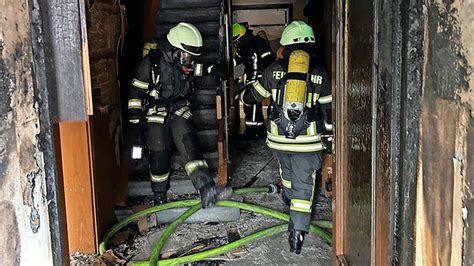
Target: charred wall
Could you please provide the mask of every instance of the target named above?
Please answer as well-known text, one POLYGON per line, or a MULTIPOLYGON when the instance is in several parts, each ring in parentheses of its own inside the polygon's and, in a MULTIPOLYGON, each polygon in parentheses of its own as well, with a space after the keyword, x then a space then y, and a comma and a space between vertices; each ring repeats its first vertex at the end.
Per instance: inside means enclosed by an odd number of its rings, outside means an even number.
MULTIPOLYGON (((48 214, 48 185, 45 179, 50 178, 48 162, 51 149, 44 131, 41 112, 44 108, 42 99, 36 90, 35 74, 38 69, 33 54, 29 12, 27 1, 7 1, 0 2, 0 206, 0 234, 2 238, 0 242, 0 261, 9 265, 28 264, 32 265, 43 264, 53 264, 53 255, 51 245, 50 224, 50 218, 48 214)), ((51 205, 55 208, 55 201, 51 205)))
POLYGON ((347 143, 343 150, 346 184, 344 188, 348 202, 346 218, 347 231, 344 252, 349 263, 402 264, 423 263, 427 265, 471 265, 473 261, 473 247, 472 212, 473 200, 472 187, 474 175, 473 146, 473 72, 474 58, 472 50, 474 39, 473 17, 474 1, 444 1, 440 0, 420 1, 397 0, 380 2, 372 1, 345 2, 345 24, 346 36, 344 42, 345 83, 342 92, 338 97, 344 97, 343 108, 346 120, 337 124, 339 130, 343 127, 347 143))
POLYGON ((377 124, 377 142, 381 144, 388 140, 388 144, 377 153, 377 183, 389 174, 389 186, 385 188, 390 194, 390 242, 392 247, 389 253, 392 263, 409 264, 414 262, 426 265, 460 265, 463 261, 468 264, 470 251, 467 246, 472 242, 472 234, 469 225, 469 214, 469 204, 472 198, 469 173, 473 166, 469 135, 472 130, 472 69, 473 63, 472 50, 472 14, 463 10, 473 10, 473 1, 390 1, 381 6, 381 27, 389 26, 388 34, 381 31, 379 37, 378 78, 379 107, 387 107, 389 114, 377 113, 377 118, 390 118, 390 126, 380 120, 377 124), (390 151, 388 159, 383 159, 383 150, 390 151), (382 92, 387 97, 380 97, 382 92))
POLYGON ((345 20, 344 61, 344 84, 336 98, 344 97, 342 104, 336 106, 337 112, 343 111, 343 121, 336 121, 340 125, 344 125, 344 133, 345 143, 342 152, 346 162, 344 176, 345 182, 344 192, 347 203, 344 209, 345 217, 344 223, 351 226, 346 226, 346 232, 344 242, 344 254, 349 263, 356 265, 367 265, 370 261, 371 246, 366 243, 370 243, 371 233, 371 189, 372 119, 372 77, 373 29, 373 1, 346 1, 344 6, 345 12, 345 20))
POLYGON ((433 0, 423 6, 425 21, 424 28, 425 40, 423 49, 424 63, 423 73, 420 124, 420 155, 418 159, 418 182, 417 209, 416 226, 421 232, 416 236, 425 243, 430 243, 421 250, 417 250, 416 260, 428 264, 459 265, 465 256, 464 264, 472 259, 472 249, 467 249, 473 238, 471 225, 469 221, 473 196, 471 192, 472 172, 474 165, 472 158, 472 143, 469 137, 473 129, 473 94, 472 71, 474 64, 472 45, 474 27, 472 23, 473 18, 474 1, 447 1, 433 0))

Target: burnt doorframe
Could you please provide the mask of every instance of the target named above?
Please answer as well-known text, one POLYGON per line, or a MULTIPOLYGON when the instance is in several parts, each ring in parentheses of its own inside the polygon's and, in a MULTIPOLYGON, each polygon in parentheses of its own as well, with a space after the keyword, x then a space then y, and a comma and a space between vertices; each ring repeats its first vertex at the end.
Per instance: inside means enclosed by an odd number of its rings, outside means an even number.
POLYGON ((35 98, 37 98, 40 124, 40 132, 39 136, 40 149, 44 155, 44 164, 46 183, 46 191, 48 203, 49 222, 51 242, 52 260, 55 265, 66 265, 69 260, 64 256, 69 253, 66 226, 64 195, 62 189, 62 179, 57 168, 55 145, 55 127, 52 121, 50 95, 56 77, 54 71, 50 71, 52 66, 46 63, 51 62, 53 58, 47 58, 48 50, 51 51, 51 42, 45 42, 48 38, 45 33, 49 27, 44 19, 47 14, 48 9, 43 1, 28 0, 29 10, 29 19, 31 26, 31 36, 33 52, 33 59, 34 71, 33 82, 35 98))
POLYGON ((61 167, 61 157, 58 152, 59 146, 58 133, 59 129, 58 122, 73 121, 87 121, 86 83, 84 72, 84 42, 82 25, 84 4, 83 0, 73 0, 66 2, 38 0, 28 0, 29 17, 33 55, 33 87, 38 108, 40 132, 38 136, 39 140, 39 148, 43 153, 46 182, 45 186, 48 204, 52 259, 54 265, 69 265, 69 258, 68 237, 62 172, 61 167), (75 14, 71 19, 63 14, 75 14), (68 20, 71 25, 64 25, 64 19, 68 20))
MULTIPOLYGON (((371 212, 371 252, 360 256, 370 256, 370 260, 374 265, 377 248, 387 248, 389 264, 411 264, 415 261, 414 228, 416 205, 416 193, 419 147, 419 123, 422 87, 423 53, 416 53, 412 51, 422 51, 424 39, 423 31, 424 23, 423 3, 419 1, 397 0, 384 0, 380 2, 373 0, 372 3, 374 8, 373 55, 371 66, 373 72, 371 88, 372 94, 372 156, 371 165, 372 169, 371 212), (377 213, 375 204, 377 192, 376 186, 379 175, 377 167, 377 148, 381 140, 377 128, 377 108, 383 105, 389 110, 389 125, 385 125, 389 131, 384 136, 389 138, 388 191, 383 191, 390 194, 389 209, 381 213, 377 213), (376 235, 376 218, 383 215, 389 217, 389 235, 376 235), (387 247, 376 246, 377 237, 386 237, 387 247), (380 30, 382 28, 391 32, 382 38, 380 30), (381 60, 385 60, 385 65, 381 66, 381 60)), ((346 45, 348 41, 347 35, 348 5, 349 0, 336 0, 335 18, 336 38, 336 85, 334 89, 336 113, 335 183, 334 244, 334 264, 346 263, 344 255, 350 242, 348 231, 350 227, 346 219, 347 214, 344 207, 350 203, 347 193, 347 181, 345 175, 347 168, 348 143, 347 130, 344 120, 344 112, 348 112, 345 98, 347 97, 344 87, 348 85, 346 71, 348 64, 346 45)))

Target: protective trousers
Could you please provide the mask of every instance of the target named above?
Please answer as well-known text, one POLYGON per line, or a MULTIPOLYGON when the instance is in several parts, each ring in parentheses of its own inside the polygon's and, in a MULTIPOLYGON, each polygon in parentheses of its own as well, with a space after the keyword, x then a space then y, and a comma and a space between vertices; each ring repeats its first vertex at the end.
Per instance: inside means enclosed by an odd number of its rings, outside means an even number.
POLYGON ((284 189, 285 196, 290 200, 290 215, 293 228, 289 228, 289 230, 295 229, 308 232, 311 215, 313 200, 315 196, 316 186, 316 171, 320 169, 322 161, 320 153, 288 153, 273 151, 275 157, 278 161, 280 165, 280 173, 284 189))
POLYGON ((264 125, 264 120, 262 108, 262 103, 259 103, 254 105, 248 106, 244 105, 245 123, 246 128, 255 127, 264 125))
POLYGON ((150 171, 152 190, 155 192, 166 192, 169 188, 170 161, 172 144, 174 143, 184 160, 184 166, 187 173, 193 183, 194 187, 198 190, 207 184, 214 184, 209 172, 207 164, 199 148, 199 143, 197 134, 192 125, 191 121, 178 115, 172 114, 164 124, 160 123, 147 123, 147 144, 150 155, 150 171))

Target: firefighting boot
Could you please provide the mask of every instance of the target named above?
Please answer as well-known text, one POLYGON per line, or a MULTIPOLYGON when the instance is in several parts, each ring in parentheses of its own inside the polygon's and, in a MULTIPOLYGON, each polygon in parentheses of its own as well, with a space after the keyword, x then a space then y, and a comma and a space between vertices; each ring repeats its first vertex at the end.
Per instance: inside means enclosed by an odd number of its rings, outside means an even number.
POLYGON ((261 125, 262 126, 258 126, 256 132, 257 130, 257 136, 260 138, 265 139, 267 136, 267 130, 265 126, 261 125))
POLYGON ((246 128, 242 135, 239 137, 243 140, 255 140, 259 137, 257 131, 257 127, 253 126, 246 126, 246 128))
POLYGON ((167 203, 167 193, 165 192, 159 191, 161 192, 154 192, 153 201, 155 206, 158 205, 162 204, 167 203))
POLYGON ((281 194, 281 197, 286 206, 290 207, 291 201, 286 195, 284 192, 281 194))
POLYGON ((289 237, 288 241, 289 239, 290 252, 294 252, 296 254, 300 254, 304 240, 304 239, 306 232, 300 230, 296 230, 294 229, 290 231, 289 237))

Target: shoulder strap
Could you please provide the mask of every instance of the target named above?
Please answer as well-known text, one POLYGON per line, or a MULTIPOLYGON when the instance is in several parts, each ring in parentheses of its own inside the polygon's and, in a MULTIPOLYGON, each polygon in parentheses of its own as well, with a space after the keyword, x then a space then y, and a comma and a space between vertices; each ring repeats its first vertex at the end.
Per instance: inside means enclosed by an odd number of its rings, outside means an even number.
POLYGON ((160 60, 161 60, 163 56, 162 52, 158 49, 154 49, 149 52, 150 67, 150 83, 149 90, 155 88, 158 84, 160 80, 160 60))

